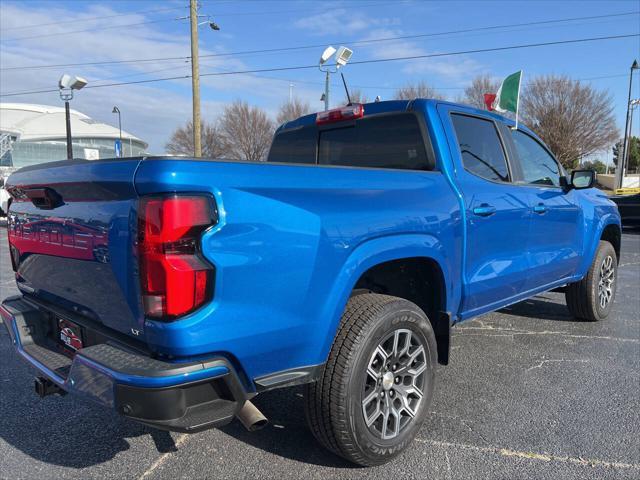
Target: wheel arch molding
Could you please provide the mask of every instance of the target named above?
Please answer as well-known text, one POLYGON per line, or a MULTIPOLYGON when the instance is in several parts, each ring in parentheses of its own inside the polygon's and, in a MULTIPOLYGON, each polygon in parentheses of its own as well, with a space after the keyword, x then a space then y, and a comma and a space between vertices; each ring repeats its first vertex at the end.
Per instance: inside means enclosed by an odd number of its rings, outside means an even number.
POLYGON ((449 313, 449 306, 453 304, 450 287, 451 271, 444 246, 435 236, 424 234, 404 234, 381 237, 367 241, 357 247, 349 256, 338 275, 327 298, 333 300, 326 304, 322 318, 332 318, 325 327, 321 358, 326 360, 338 329, 340 319, 348 301, 352 295, 364 292, 382 293, 403 298, 419 306, 429 318, 435 333, 438 347, 438 362, 444 365, 448 364, 450 328, 453 316, 449 313))

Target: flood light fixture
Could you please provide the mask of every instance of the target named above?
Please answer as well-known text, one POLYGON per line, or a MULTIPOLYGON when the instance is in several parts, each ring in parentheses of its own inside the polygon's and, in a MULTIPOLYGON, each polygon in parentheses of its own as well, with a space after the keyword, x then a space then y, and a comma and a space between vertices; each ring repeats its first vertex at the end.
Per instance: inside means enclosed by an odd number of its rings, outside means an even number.
POLYGON ((336 60, 337 68, 339 68, 346 65, 350 59, 354 51, 344 46, 340 46, 336 54, 336 60))
POLYGON ((324 64, 336 53, 336 49, 332 46, 328 46, 324 51, 321 56, 319 62, 320 66, 324 64))
POLYGON ((81 89, 88 84, 87 80, 81 77, 68 75, 69 74, 63 74, 59 81, 59 89, 79 90, 81 89))

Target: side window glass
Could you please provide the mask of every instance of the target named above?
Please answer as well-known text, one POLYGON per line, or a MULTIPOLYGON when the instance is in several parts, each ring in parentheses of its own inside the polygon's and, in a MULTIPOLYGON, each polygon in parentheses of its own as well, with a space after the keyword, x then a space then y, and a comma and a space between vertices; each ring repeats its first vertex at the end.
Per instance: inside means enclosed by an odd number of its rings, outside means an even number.
POLYGON ((277 134, 273 140, 267 160, 269 162, 295 163, 306 164, 316 164, 317 127, 304 127, 284 131, 277 134))
POLYGON ((523 181, 528 184, 552 186, 560 186, 560 180, 561 172, 557 162, 554 159, 538 142, 528 135, 520 131, 512 130, 512 136, 523 173, 523 181))
POLYGON ((464 167, 468 172, 488 180, 505 182, 509 181, 509 177, 506 159, 495 125, 492 121, 470 116, 454 114, 452 119, 457 138, 464 167))

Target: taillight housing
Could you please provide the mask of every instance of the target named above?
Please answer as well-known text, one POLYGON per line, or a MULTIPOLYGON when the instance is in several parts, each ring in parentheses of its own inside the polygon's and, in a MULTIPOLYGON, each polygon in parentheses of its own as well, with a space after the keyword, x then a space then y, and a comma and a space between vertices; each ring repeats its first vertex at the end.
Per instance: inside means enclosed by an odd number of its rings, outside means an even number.
POLYGON ((172 320, 196 310, 212 298, 214 286, 214 267, 202 256, 200 240, 202 233, 208 228, 217 223, 217 213, 214 200, 208 196, 192 195, 145 196, 140 200, 138 216, 138 249, 143 306, 147 317, 164 320, 172 320))
POLYGON ((353 120, 363 118, 364 114, 364 106, 361 104, 353 104, 347 106, 325 111, 318 112, 316 115, 316 124, 319 125, 327 124, 349 120, 353 120))

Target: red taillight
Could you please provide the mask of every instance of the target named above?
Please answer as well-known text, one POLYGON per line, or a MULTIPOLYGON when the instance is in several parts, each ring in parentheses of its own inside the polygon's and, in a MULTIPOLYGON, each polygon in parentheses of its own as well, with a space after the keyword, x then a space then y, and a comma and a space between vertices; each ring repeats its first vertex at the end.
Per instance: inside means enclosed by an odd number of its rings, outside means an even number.
POLYGON ((200 255, 200 236, 205 229, 216 223, 216 213, 213 200, 205 196, 168 196, 164 197, 146 197, 141 200, 139 211, 139 250, 140 272, 143 301, 146 316, 155 318, 172 319, 186 314, 200 307, 212 297, 214 276, 213 267, 200 255))
POLYGON ((322 112, 318 112, 316 116, 316 124, 320 125, 348 120, 352 120, 362 118, 364 114, 364 106, 361 104, 354 104, 352 105, 322 112))

